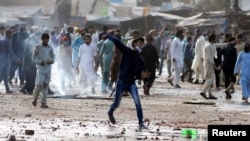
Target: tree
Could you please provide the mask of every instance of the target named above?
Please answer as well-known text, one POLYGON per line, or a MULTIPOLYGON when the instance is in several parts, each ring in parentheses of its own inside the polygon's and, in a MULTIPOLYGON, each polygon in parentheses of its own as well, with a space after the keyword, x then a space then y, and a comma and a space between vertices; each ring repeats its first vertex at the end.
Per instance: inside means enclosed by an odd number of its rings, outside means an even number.
POLYGON ((196 8, 199 9, 203 9, 205 11, 220 11, 225 10, 225 8, 226 0, 198 0, 198 2, 196 4, 196 8))

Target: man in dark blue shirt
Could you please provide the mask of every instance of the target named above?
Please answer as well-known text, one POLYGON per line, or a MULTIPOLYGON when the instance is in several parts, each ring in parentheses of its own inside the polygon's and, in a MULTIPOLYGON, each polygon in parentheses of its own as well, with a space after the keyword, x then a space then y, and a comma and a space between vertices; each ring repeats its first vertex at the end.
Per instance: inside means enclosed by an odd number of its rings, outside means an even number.
POLYGON ((5 85, 6 93, 12 93, 12 92, 9 87, 8 82, 8 71, 9 61, 9 57, 13 60, 14 60, 19 63, 22 61, 17 57, 15 56, 12 50, 10 44, 11 46, 11 40, 12 34, 11 30, 6 30, 5 33, 5 38, 1 40, 0 41, 0 83, 3 79, 5 85))
POLYGON ((181 75, 181 79, 183 82, 186 76, 187 74, 188 76, 188 82, 192 82, 192 69, 191 69, 193 58, 193 54, 192 41, 192 37, 188 37, 187 39, 187 43, 185 47, 184 48, 184 62, 186 66, 186 69, 185 69, 183 74, 181 75))
MULTIPOLYGON (((23 25, 19 28, 19 31, 15 32, 12 37, 11 42, 11 47, 13 51, 14 54, 21 60, 23 60, 24 54, 25 44, 26 40, 29 36, 27 32, 26 27, 27 26, 23 25)), ((22 66, 22 62, 16 62, 15 60, 11 60, 10 64, 9 77, 9 83, 11 83, 11 81, 13 78, 16 70, 18 69, 19 73, 20 85, 23 85, 25 80, 25 78, 22 66)))
POLYGON ((118 80, 116 86, 116 88, 115 99, 108 112, 109 119, 112 124, 115 124, 116 122, 113 116, 113 111, 114 113, 115 109, 119 107, 122 96, 124 91, 127 90, 131 95, 133 99, 136 106, 137 115, 139 122, 139 130, 146 129, 147 129, 143 122, 143 114, 141 106, 140 99, 138 94, 138 90, 136 85, 135 82, 136 79, 148 78, 151 72, 143 71, 144 67, 144 60, 142 56, 140 54, 142 50, 144 39, 142 38, 138 38, 133 40, 132 44, 134 49, 133 50, 130 48, 124 45, 120 40, 116 38, 111 35, 107 35, 108 38, 113 41, 116 47, 121 51, 123 55, 120 66, 119 71, 118 80))

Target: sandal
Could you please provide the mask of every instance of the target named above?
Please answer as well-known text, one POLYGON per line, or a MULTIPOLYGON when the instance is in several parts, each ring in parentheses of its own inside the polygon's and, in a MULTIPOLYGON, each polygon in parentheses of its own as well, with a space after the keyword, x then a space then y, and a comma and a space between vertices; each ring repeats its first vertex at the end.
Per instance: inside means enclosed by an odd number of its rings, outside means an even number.
POLYGON ((37 101, 35 99, 32 103, 33 106, 36 106, 37 105, 37 101))
POLYGON ((230 91, 231 94, 235 92, 234 88, 233 90, 232 88, 230 91))
POLYGON ((45 104, 43 104, 42 103, 41 108, 48 108, 50 107, 45 104))
POLYGON ((203 92, 200 93, 200 94, 203 98, 208 99, 205 93, 203 92))
POLYGON ((215 96, 211 95, 207 98, 210 99, 216 100, 217 98, 215 96))
POLYGON ((229 92, 228 91, 224 91, 226 95, 226 99, 231 99, 231 96, 229 92))

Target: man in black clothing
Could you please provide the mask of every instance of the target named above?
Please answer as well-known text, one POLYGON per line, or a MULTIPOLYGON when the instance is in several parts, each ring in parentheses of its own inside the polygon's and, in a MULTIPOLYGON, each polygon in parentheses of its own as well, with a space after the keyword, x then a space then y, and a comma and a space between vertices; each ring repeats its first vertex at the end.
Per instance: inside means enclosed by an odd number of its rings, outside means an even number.
POLYGON ((108 32, 108 27, 107 26, 103 26, 103 30, 100 34, 99 32, 99 36, 98 34, 99 41, 102 40, 103 36, 107 34, 108 33, 107 30, 108 32))
MULTIPOLYGON (((216 88, 219 89, 220 84, 220 80, 221 66, 220 68, 221 64, 220 58, 221 60, 221 58, 219 54, 217 56, 219 57, 215 58, 214 59, 215 65, 216 67, 214 71, 215 75, 215 80, 216 88)), ((217 53, 219 53, 221 50, 221 48, 216 48, 217 53)))
POLYGON ((144 69, 145 71, 149 71, 151 75, 147 78, 143 79, 144 84, 143 86, 144 90, 144 94, 146 95, 150 95, 149 91, 153 84, 155 79, 156 68, 158 68, 159 62, 158 57, 158 53, 156 47, 152 44, 154 40, 153 36, 151 35, 146 35, 147 44, 142 49, 142 50, 141 54, 144 59, 145 63, 144 65, 144 69))
MULTIPOLYGON (((234 70, 237 58, 237 51, 234 44, 232 43, 230 43, 228 47, 226 48, 224 48, 220 51, 219 56, 222 56, 223 54, 224 59, 222 64, 222 68, 225 78, 225 85, 226 91, 225 89, 226 99, 231 99, 231 96, 229 92, 233 87, 236 81, 236 78, 234 74, 234 70)), ((235 39, 231 37, 229 40, 229 42, 230 42, 234 41, 235 39)))

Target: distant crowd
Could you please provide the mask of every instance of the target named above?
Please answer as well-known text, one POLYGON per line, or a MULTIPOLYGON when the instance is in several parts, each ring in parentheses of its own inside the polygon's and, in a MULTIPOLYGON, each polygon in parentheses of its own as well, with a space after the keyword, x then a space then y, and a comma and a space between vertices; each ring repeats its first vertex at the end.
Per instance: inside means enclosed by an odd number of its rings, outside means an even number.
MULTIPOLYGON (((120 74, 123 53, 110 38, 113 37, 120 40, 122 43, 133 50, 138 50, 143 58, 145 63, 142 69, 150 73, 149 77, 135 79, 140 86, 142 82, 144 95, 150 95, 150 90, 154 84, 155 78, 161 77, 165 64, 168 76, 167 82, 175 88, 182 88, 179 81, 186 81, 195 84, 204 84, 200 95, 206 99, 217 99, 211 92, 212 87, 219 89, 223 86, 226 99, 231 99, 231 93, 234 93, 234 84, 240 84, 242 88, 242 98, 245 103, 250 95, 250 71, 248 66, 250 66, 249 48, 250 44, 245 40, 242 33, 223 33, 217 34, 213 31, 208 31, 198 28, 193 31, 187 30, 173 30, 166 25, 159 31, 152 29, 143 36, 136 30, 132 30, 126 33, 118 29, 109 29, 106 25, 98 32, 94 26, 89 26, 84 28, 67 25, 63 25, 59 28, 49 29, 45 26, 41 27, 37 26, 16 25, 9 27, 0 26, 0 81, 3 81, 7 93, 13 93, 8 84, 20 82, 20 92, 25 93, 39 95, 39 92, 53 94, 49 86, 49 82, 51 78, 51 69, 50 65, 56 63, 56 67, 59 71, 57 75, 60 79, 60 85, 62 89, 73 85, 77 85, 81 88, 79 92, 83 95, 99 93, 96 89, 97 76, 101 76, 101 89, 100 93, 107 94, 116 88, 118 76, 123 74, 120 74), (52 49, 44 49, 43 46, 47 46, 46 39, 48 39, 48 45, 52 49), (90 93, 87 88, 89 83, 91 87, 90 93), (100 67, 102 74, 97 74, 100 67), (44 90, 44 84, 48 85, 44 90)), ((42 103, 47 107, 45 97, 42 103)), ((124 95, 128 95, 130 91, 125 91, 124 95)), ((133 66, 137 66, 136 60, 133 66)), ((36 105, 35 99, 32 105, 36 105)))

